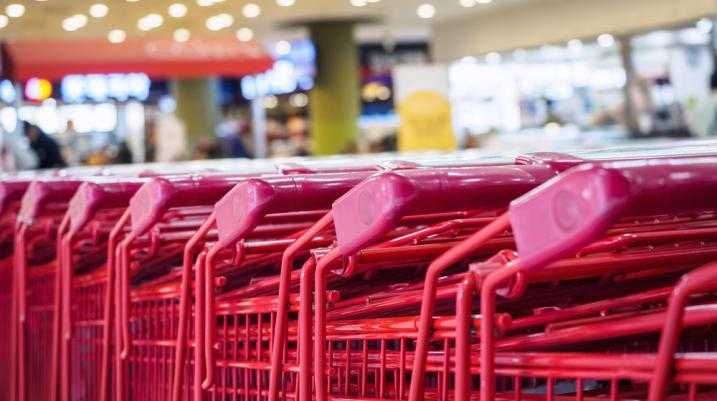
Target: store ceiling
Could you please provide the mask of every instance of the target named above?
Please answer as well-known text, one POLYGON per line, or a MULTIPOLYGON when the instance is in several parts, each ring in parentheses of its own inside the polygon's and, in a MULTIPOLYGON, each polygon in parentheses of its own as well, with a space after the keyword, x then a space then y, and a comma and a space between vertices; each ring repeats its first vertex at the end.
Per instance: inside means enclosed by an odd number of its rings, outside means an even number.
MULTIPOLYGON (((176 29, 187 29, 192 37, 218 35, 234 35, 239 28, 247 27, 253 30, 259 40, 276 40, 289 36, 303 34, 295 28, 297 22, 312 20, 345 19, 370 19, 378 22, 360 25, 357 39, 365 41, 389 38, 398 40, 429 35, 432 23, 470 14, 480 14, 539 0, 472 0, 476 3, 471 7, 462 6, 471 0, 295 0, 292 6, 280 6, 279 3, 291 3, 291 0, 63 0, 0 0, 0 12, 10 16, 19 9, 11 4, 20 4, 24 6, 23 16, 9 18, 6 25, 0 31, 0 39, 15 38, 51 38, 106 37, 111 29, 123 29, 128 37, 143 36, 171 38, 176 29), (231 26, 215 31, 207 29, 207 19, 223 13, 231 15, 234 20, 231 26), (138 29, 138 20, 152 12, 161 15, 163 20, 161 25, 148 31, 138 29), (63 30, 63 20, 78 14, 86 15, 86 23, 81 16, 79 22, 80 27, 73 31, 63 30), (186 15, 177 19, 169 15, 169 5, 179 3, 186 5, 186 15), (435 15, 429 19, 419 18, 418 7, 429 2, 435 9, 435 15), (90 16, 90 7, 98 2, 107 6, 107 15, 100 18, 90 16), (244 16, 244 9, 249 2, 258 5, 261 11, 259 16, 252 18, 244 16), (368 2, 364 7, 353 6, 352 2, 368 2), (198 3, 214 3, 206 7, 198 3)), ((0 17, 0 26, 4 19, 0 17)))

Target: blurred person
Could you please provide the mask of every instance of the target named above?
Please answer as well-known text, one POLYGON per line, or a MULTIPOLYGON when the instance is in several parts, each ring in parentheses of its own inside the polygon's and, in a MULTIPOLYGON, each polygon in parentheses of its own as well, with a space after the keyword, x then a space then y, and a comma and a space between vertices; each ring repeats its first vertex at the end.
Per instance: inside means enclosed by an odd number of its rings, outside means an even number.
POLYGON ((307 127, 305 118, 298 116, 291 116, 287 121, 286 126, 289 139, 289 145, 291 156, 309 156, 310 154, 309 150, 310 148, 308 141, 307 127))
POLYGON ((223 119, 217 127, 217 132, 221 141, 222 153, 224 157, 233 158, 252 158, 252 155, 247 148, 244 137, 250 130, 249 124, 245 123, 239 118, 227 113, 223 119))
POLYGON ((219 144, 216 140, 207 138, 200 138, 197 142, 192 160, 201 160, 216 159, 221 157, 221 149, 219 144))
POLYGON ((89 157, 92 152, 91 136, 87 135, 83 135, 76 130, 73 120, 68 120, 67 122, 65 131, 59 135, 61 147, 61 153, 69 165, 80 165, 89 157))
POLYGON ((37 156, 38 160, 37 168, 43 169, 50 168, 59 168, 66 167, 67 164, 61 154, 58 142, 41 130, 38 126, 37 126, 24 121, 24 133, 30 142, 30 146, 37 156))
POLYGON ((186 129, 184 123, 173 113, 164 113, 159 115, 156 126, 156 138, 157 142, 156 157, 156 162, 172 162, 181 160, 185 158, 187 149, 186 129))
POLYGON ((27 137, 16 131, 8 132, 0 131, 0 171, 5 172, 12 172, 22 170, 33 169, 37 167, 38 161, 37 157, 31 148, 27 137))

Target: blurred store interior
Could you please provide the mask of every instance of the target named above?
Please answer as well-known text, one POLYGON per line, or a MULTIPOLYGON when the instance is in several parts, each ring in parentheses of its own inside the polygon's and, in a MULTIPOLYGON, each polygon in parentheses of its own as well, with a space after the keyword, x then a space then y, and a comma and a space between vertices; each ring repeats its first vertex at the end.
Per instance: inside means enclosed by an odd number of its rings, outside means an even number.
POLYGON ((717 135, 717 76, 714 71, 717 3, 710 0, 112 0, 9 0, 0 3, 1 58, 0 119, 2 170, 11 171, 45 167, 240 157, 255 158, 404 151, 409 152, 479 148, 497 152, 608 146, 629 141, 665 141, 717 135), (48 158, 45 152, 56 145, 59 155, 48 158))

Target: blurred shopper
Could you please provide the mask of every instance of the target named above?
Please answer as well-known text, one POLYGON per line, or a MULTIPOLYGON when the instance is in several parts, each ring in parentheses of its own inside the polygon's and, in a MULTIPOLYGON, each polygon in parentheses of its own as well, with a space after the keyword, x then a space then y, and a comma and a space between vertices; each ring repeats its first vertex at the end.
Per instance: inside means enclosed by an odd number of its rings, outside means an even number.
POLYGON ((30 146, 35 153, 38 159, 38 163, 37 167, 41 169, 50 168, 57 168, 66 167, 67 165, 61 154, 58 142, 42 131, 39 127, 24 121, 24 132, 30 142, 30 146))
POLYGON ((221 143, 223 157, 232 158, 253 158, 247 147, 244 139, 246 133, 250 132, 250 128, 248 124, 244 123, 239 117, 229 113, 225 113, 225 116, 217 127, 217 133, 220 139, 221 143))
POLYGON ((11 132, 6 132, 0 131, 0 171, 5 172, 11 172, 36 168, 38 163, 37 157, 31 148, 28 139, 17 131, 11 132))
POLYGON ((181 160, 185 158, 187 153, 187 146, 186 131, 184 123, 173 113, 163 113, 158 115, 154 125, 153 126, 154 130, 150 133, 154 137, 155 155, 154 161, 159 162, 172 162, 181 160))
POLYGON ((68 120, 65 131, 60 136, 60 142, 62 146, 61 150, 63 157, 69 165, 80 165, 89 157, 92 152, 92 145, 90 135, 83 135, 76 130, 73 120, 68 120))

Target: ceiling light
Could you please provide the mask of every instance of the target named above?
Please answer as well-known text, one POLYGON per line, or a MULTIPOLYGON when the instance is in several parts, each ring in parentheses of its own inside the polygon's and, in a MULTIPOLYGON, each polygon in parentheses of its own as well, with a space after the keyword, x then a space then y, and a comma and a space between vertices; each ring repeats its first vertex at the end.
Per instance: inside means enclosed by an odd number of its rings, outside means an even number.
POLYGON ((17 18, 23 16, 25 13, 25 6, 21 4, 14 3, 7 6, 5 9, 7 16, 11 18, 17 18))
POLYGON ((263 98, 263 106, 267 109, 273 109, 277 107, 278 105, 278 99, 275 95, 271 95, 263 98))
POLYGON ((460 5, 467 8, 470 7, 477 5, 477 4, 476 0, 459 0, 460 5))
POLYGON ((703 18, 696 23, 696 27, 701 33, 705 34, 705 35, 710 33, 713 27, 713 21, 708 18, 703 18))
POLYGON ((490 64, 498 64, 502 61, 502 56, 497 52, 491 52, 486 55, 486 62, 490 64))
POLYGON ((476 3, 481 4, 488 4, 492 2, 492 0, 476 0, 476 3))
POLYGON ((431 4, 427 3, 425 3, 418 6, 417 10, 417 14, 420 18, 425 19, 430 19, 434 17, 436 11, 435 7, 431 4))
POLYGON ((277 5, 284 7, 287 7, 292 6, 295 4, 296 0, 276 0, 277 5))
POLYGON ((367 0, 350 0, 351 4, 352 5, 356 7, 362 7, 367 5, 367 0))
POLYGON ((276 53, 281 56, 286 55, 290 53, 292 48, 291 44, 287 41, 283 40, 276 43, 275 48, 276 53))
POLYGON ((261 9, 257 4, 253 3, 249 3, 245 5, 244 5, 242 9, 242 12, 245 17, 249 18, 253 18, 258 17, 261 13, 261 9))
POLYGON ((238 29, 236 32, 236 36, 238 40, 243 42, 247 42, 252 40, 254 35, 253 31, 250 28, 245 27, 238 29))
POLYGON ((9 18, 5 15, 0 14, 0 29, 5 28, 8 24, 9 22, 9 18))
POLYGON ((607 48, 613 46, 615 43, 615 39, 611 34, 605 33, 600 35, 599 35, 597 39, 597 42, 600 47, 607 48))
POLYGON ((527 52, 526 50, 522 48, 517 48, 519 49, 515 49, 512 53, 512 56, 515 60, 520 61, 524 61, 527 57, 527 52))
POLYGON ((160 14, 152 13, 142 17, 139 21, 138 19, 137 28, 143 31, 148 31, 157 28, 163 24, 163 18, 160 14))
POLYGON ((567 42, 567 46, 570 51, 576 53, 580 52, 583 48, 583 44, 581 40, 577 39, 571 39, 571 40, 567 42))
POLYGON ((98 18, 102 18, 106 16, 108 14, 109 8, 107 5, 101 3, 97 3, 90 6, 89 10, 89 14, 93 17, 98 18))
POLYGON ((214 5, 215 1, 213 0, 197 0, 197 3, 199 6, 206 7, 214 5))
POLYGON ((168 8, 168 13, 171 17, 178 18, 184 17, 187 13, 187 6, 181 3, 173 3, 175 4, 171 4, 168 8))
POLYGON ((184 28, 180 28, 173 31, 173 39, 177 42, 185 42, 189 40, 191 35, 190 31, 184 28))
POLYGON ((87 24, 87 17, 82 14, 77 14, 70 17, 66 18, 62 21, 62 28, 65 30, 70 32, 75 31, 83 27, 87 24))
POLYGON ((217 31, 229 27, 234 23, 234 19, 231 15, 226 13, 222 13, 208 18, 206 21, 206 27, 212 31, 217 31))
POLYGON ((119 43, 123 42, 126 38, 126 32, 120 29, 114 29, 110 31, 109 32, 107 36, 108 40, 112 43, 119 43))

